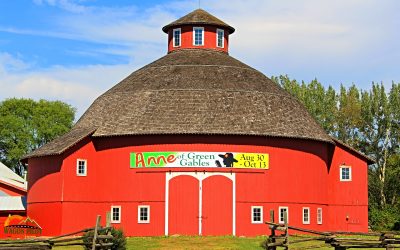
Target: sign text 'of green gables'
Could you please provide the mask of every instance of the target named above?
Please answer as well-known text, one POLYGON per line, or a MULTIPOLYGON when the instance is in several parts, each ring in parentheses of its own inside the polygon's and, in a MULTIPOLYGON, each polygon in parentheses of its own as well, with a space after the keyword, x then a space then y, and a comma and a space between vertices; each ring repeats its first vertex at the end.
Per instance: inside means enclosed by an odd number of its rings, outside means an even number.
POLYGON ((214 152, 132 152, 130 155, 130 168, 157 167, 216 167, 239 168, 269 169, 269 154, 261 153, 214 152))

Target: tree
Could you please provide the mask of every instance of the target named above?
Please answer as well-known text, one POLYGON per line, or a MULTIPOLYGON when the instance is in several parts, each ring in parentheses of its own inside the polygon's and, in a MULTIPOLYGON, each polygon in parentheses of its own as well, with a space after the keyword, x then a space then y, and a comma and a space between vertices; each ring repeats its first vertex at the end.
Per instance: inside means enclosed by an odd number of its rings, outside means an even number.
POLYGON ((375 159, 376 163, 369 167, 369 199, 371 222, 378 228, 392 229, 394 223, 400 224, 398 217, 400 210, 400 95, 400 85, 393 82, 389 93, 385 89, 383 84, 372 83, 372 88, 367 91, 359 90, 354 84, 347 88, 342 85, 338 93, 330 86, 326 89, 315 79, 309 83, 299 82, 286 76, 272 77, 275 82, 299 100, 322 127, 331 135, 375 159))
POLYGON ((35 101, 31 99, 19 99, 13 98, 0 102, 0 160, 6 164, 18 174, 23 175, 25 169, 24 165, 20 162, 21 157, 26 154, 49 142, 56 137, 69 131, 72 127, 75 115, 75 109, 69 105, 60 101, 49 101, 43 100, 35 101))

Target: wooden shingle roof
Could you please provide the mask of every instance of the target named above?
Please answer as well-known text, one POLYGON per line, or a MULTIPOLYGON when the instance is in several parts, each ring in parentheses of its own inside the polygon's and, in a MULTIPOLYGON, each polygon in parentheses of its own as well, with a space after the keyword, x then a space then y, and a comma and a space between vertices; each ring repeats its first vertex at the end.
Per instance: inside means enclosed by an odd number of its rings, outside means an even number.
POLYGON ((235 30, 235 29, 221 20, 202 9, 198 9, 194 11, 165 26, 161 29, 167 34, 169 29, 179 26, 188 25, 209 25, 221 27, 228 29, 230 34, 232 34, 235 30))
POLYGON ((260 72, 235 59, 227 54, 213 50, 199 49, 183 49, 172 52, 150 64, 134 72, 95 100, 69 133, 33 152, 25 158, 41 156, 51 154, 59 154, 87 136, 97 137, 129 135, 146 135, 187 134, 250 135, 308 139, 331 143, 335 143, 309 114, 300 102, 260 72))

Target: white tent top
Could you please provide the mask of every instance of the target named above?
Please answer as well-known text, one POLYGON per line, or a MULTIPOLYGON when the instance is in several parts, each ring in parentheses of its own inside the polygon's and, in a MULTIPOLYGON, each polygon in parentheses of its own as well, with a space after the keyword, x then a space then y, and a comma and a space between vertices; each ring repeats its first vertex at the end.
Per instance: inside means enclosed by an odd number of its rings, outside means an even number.
POLYGON ((0 182, 7 184, 11 186, 14 186, 18 188, 26 190, 27 188, 27 181, 15 173, 10 169, 2 163, 0 161, 0 182))
POLYGON ((3 196, 5 197, 0 197, 0 211, 22 211, 26 210, 26 196, 3 196))

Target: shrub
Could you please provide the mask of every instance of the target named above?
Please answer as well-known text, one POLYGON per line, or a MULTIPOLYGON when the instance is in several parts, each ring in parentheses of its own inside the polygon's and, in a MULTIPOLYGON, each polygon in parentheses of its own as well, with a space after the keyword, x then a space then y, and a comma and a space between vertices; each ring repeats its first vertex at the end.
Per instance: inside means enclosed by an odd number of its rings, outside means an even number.
MULTIPOLYGON (((123 229, 118 229, 112 228, 111 231, 111 235, 114 236, 113 241, 112 239, 113 246, 110 248, 113 250, 125 250, 127 242, 126 243, 126 238, 122 230, 123 229)), ((89 250, 92 249, 92 241, 94 233, 94 231, 90 231, 86 233, 85 232, 83 241, 85 244, 85 249, 89 250)))
POLYGON ((371 226, 374 231, 398 230, 400 230, 400 225, 399 212, 397 208, 387 206, 389 207, 383 208, 385 209, 374 208, 370 208, 369 215, 369 221, 371 226))

